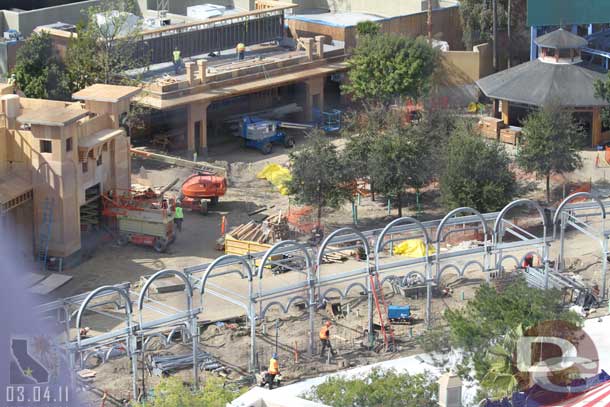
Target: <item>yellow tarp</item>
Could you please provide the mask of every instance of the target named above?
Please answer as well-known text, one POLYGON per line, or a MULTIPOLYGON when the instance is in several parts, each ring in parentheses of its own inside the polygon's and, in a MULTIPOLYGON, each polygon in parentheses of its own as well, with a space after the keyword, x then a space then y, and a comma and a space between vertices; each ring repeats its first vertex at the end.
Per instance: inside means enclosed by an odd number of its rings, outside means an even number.
MULTIPOLYGON (((410 239, 402 242, 394 246, 393 255, 399 255, 411 258, 417 258, 425 256, 425 244, 423 240, 419 239, 410 239)), ((431 255, 435 253, 435 250, 431 245, 428 250, 428 254, 431 255)))
POLYGON ((278 188, 279 192, 283 195, 288 195, 288 190, 285 184, 291 180, 291 175, 290 170, 277 164, 273 163, 265 166, 264 169, 257 174, 257 178, 262 179, 266 179, 278 188))

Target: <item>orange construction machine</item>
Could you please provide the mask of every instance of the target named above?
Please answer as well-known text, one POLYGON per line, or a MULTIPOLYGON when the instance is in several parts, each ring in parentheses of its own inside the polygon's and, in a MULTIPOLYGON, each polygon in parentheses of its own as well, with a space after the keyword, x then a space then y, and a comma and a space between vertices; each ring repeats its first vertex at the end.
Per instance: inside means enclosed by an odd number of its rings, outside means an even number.
POLYGON ((145 151, 133 148, 131 150, 132 155, 155 160, 181 167, 192 169, 195 172, 187 178, 183 183, 181 187, 180 200, 183 209, 208 214, 208 205, 216 205, 221 197, 226 193, 227 187, 226 170, 222 167, 203 162, 199 162, 191 161, 176 157, 145 151))
POLYGON ((199 211, 204 214, 208 212, 208 200, 211 205, 215 205, 219 202, 219 197, 225 195, 227 188, 227 182, 225 177, 210 172, 200 171, 188 177, 183 183, 181 187, 181 193, 180 200, 184 209, 189 209, 193 211, 199 211))

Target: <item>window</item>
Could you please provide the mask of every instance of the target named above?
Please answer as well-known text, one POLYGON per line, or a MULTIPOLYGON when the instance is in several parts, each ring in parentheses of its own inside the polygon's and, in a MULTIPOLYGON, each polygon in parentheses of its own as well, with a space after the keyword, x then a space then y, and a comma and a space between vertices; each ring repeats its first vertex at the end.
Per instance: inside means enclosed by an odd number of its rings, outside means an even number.
POLYGON ((87 173, 88 171, 88 162, 83 162, 82 165, 82 171, 83 173, 87 173))
POLYGON ((68 152, 72 151, 73 145, 72 147, 73 141, 72 137, 70 137, 66 139, 66 152, 68 152))
POLYGON ((98 157, 96 163, 97 161, 97 166, 101 166, 103 162, 102 157, 103 155, 100 153, 98 157))
POLYGON ((52 153, 52 144, 51 140, 40 140, 40 151, 43 153, 52 153))

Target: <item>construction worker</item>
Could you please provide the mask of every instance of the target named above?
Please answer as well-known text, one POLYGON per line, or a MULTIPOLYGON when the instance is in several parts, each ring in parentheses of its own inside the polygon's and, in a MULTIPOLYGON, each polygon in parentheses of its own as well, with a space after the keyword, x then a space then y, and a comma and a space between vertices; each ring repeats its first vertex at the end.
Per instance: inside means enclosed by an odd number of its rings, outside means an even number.
POLYGON ((180 51, 176 46, 173 52, 173 61, 175 73, 176 75, 179 74, 180 69, 181 65, 181 53, 180 51))
POLYGON ((328 348, 331 352, 333 354, 335 353, 333 349, 332 348, 330 341, 330 332, 329 328, 333 325, 330 321, 326 321, 326 322, 320 330, 319 335, 320 341, 322 345, 322 349, 321 350, 320 355, 324 355, 325 350, 328 348))
POLYGON ((181 206, 181 202, 178 200, 177 202, 176 200, 174 219, 174 223, 175 223, 178 230, 180 233, 182 230, 182 225, 184 216, 183 215, 183 210, 181 206))
POLYGON ((278 357, 277 353, 273 353, 272 357, 270 360, 269 364, 269 368, 267 372, 267 376, 266 381, 269 385, 269 389, 272 389, 275 379, 276 376, 280 374, 279 367, 278 357))
POLYGON ((241 43, 238 43, 236 47, 237 57, 238 60, 244 60, 245 56, 245 52, 246 48, 245 44, 241 43))

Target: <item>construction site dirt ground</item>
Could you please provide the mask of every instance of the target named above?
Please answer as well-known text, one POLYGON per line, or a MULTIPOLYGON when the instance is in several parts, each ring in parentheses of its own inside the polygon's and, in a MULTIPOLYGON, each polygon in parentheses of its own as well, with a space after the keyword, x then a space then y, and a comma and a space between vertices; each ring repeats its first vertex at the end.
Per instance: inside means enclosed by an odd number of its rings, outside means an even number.
MULTIPOLYGON (((126 282, 137 283, 142 277, 163 269, 178 269, 208 262, 223 254, 215 249, 217 240, 220 236, 221 217, 226 216, 229 228, 250 221, 248 214, 264 207, 270 208, 266 213, 285 211, 290 204, 288 198, 279 194, 274 186, 264 180, 257 179, 256 174, 269 162, 288 163, 288 153, 280 147, 274 156, 264 156, 254 150, 248 150, 244 160, 244 150, 223 156, 229 169, 229 188, 227 193, 207 216, 186 212, 183 230, 166 253, 157 253, 150 248, 131 245, 119 247, 110 235, 103 235, 99 244, 89 258, 77 267, 63 271, 73 277, 72 281, 52 293, 54 298, 59 298, 82 293, 104 285, 126 282)), ((288 315, 281 315, 276 308, 268 312, 266 320, 257 325, 257 351, 259 365, 264 366, 275 348, 275 320, 279 321, 279 351, 283 378, 289 381, 308 377, 358 364, 367 364, 372 362, 421 352, 414 339, 423 329, 425 294, 422 288, 419 299, 395 297, 386 289, 388 301, 396 305, 409 304, 419 321, 412 326, 397 326, 396 337, 400 353, 367 352, 360 346, 367 316, 366 297, 355 294, 342 301, 344 306, 350 303, 349 315, 336 320, 332 331, 335 339, 333 345, 338 348, 338 356, 327 365, 325 358, 310 358, 306 353, 309 330, 307 310, 300 311, 295 307, 291 308, 288 315)), ((211 353, 232 369, 229 379, 236 379, 247 373, 250 350, 250 339, 246 321, 237 319, 231 323, 209 325, 201 332, 201 349, 211 353)), ((568 236, 566 260, 586 280, 600 280, 600 256, 598 247, 589 238, 571 232, 568 236)), ((125 357, 95 367, 97 375, 92 385, 120 398, 128 398, 131 390, 129 363, 125 357)), ((191 171, 150 161, 134 160, 132 164, 133 182, 149 186, 163 186, 177 178, 184 179, 191 171)), ((456 282, 453 294, 449 297, 434 299, 432 317, 439 320, 444 309, 464 306, 484 279, 481 272, 466 272, 466 278, 456 282)), ((384 226, 389 220, 385 201, 372 202, 370 198, 363 198, 358 208, 360 230, 384 226)), ((323 221, 327 231, 346 225, 352 225, 351 205, 346 205, 338 210, 325 212, 323 221)), ((239 315, 237 308, 206 297, 207 311, 199 318, 214 321, 223 319, 223 315, 239 315)), ((424 192, 422 199, 425 219, 436 219, 445 215, 437 192, 433 189, 424 192)), ((594 154, 588 151, 581 179, 573 175, 569 181, 583 180, 604 183, 605 170, 591 168, 594 154)), ((289 283, 303 277, 293 272, 267 278, 268 285, 276 286, 289 283)), ((173 345, 171 349, 163 350, 177 354, 189 354, 190 346, 173 345)), ((344 263, 324 266, 339 270, 354 267, 355 259, 344 263)), ((315 329, 318 330, 327 314, 322 310, 316 314, 315 329)), ((145 377, 148 389, 160 379, 147 373, 145 377)), ((180 301, 174 293, 167 297, 168 304, 179 307, 180 301)), ((191 381, 191 369, 175 373, 186 381, 191 381)), ((528 196, 540 199, 543 191, 534 188, 528 196)), ((412 206, 405 209, 404 215, 413 214, 412 206)), ((235 287, 244 288, 243 283, 235 282, 235 287)), ((524 180, 540 186, 537 180, 524 180)), ((394 207, 391 216, 396 217, 397 212, 394 207)), ((343 141, 339 139, 335 141, 340 145, 343 141)))

